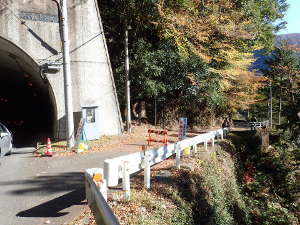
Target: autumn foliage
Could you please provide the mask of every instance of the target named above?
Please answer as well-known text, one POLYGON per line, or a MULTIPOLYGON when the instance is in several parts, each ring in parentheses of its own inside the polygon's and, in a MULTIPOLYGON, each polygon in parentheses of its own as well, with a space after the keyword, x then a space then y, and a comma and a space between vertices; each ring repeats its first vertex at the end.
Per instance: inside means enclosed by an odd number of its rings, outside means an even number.
POLYGON ((144 100, 151 103, 155 99, 159 101, 158 112, 169 111, 175 111, 180 115, 188 114, 195 117, 205 110, 213 115, 232 114, 241 109, 246 109, 259 100, 258 90, 264 83, 264 78, 256 76, 256 71, 248 70, 254 60, 253 52, 260 48, 272 49, 274 42, 275 33, 283 24, 275 25, 275 21, 282 18, 287 6, 285 0, 266 0, 262 1, 238 0, 150 0, 124 0, 109 2, 102 0, 100 8, 104 22, 106 34, 112 59, 121 106, 124 105, 124 62, 123 39, 124 27, 130 25, 129 37, 130 65, 130 72, 133 102, 144 100))

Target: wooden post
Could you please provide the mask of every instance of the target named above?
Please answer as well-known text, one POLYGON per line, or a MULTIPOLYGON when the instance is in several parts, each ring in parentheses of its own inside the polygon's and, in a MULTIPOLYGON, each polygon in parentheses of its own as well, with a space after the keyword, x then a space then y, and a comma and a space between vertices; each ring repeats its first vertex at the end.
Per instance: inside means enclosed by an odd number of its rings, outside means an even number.
POLYGON ((129 162, 125 161, 123 163, 123 178, 122 182, 123 182, 124 199, 126 200, 130 200, 130 176, 129 172, 128 163, 129 162))
POLYGON ((204 143, 204 147, 207 152, 208 149, 208 144, 206 140, 204 143))

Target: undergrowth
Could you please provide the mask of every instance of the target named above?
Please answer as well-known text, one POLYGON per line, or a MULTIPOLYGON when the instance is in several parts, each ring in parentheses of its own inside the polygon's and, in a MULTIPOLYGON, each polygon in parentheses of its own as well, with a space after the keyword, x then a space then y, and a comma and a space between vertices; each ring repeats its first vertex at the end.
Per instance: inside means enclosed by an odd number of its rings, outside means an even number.
POLYGON ((236 184, 236 179, 234 163, 229 154, 221 149, 218 149, 216 152, 212 153, 210 158, 208 160, 202 161, 201 156, 188 160, 193 162, 196 167, 195 171, 186 170, 182 170, 180 174, 180 183, 185 183, 186 188, 182 189, 178 187, 181 192, 182 197, 191 203, 193 210, 193 224, 218 224, 222 225, 239 224, 249 224, 249 213, 245 204, 237 183, 236 184))
POLYGON ((152 192, 152 193, 145 190, 134 190, 131 197, 130 201, 119 200, 110 202, 115 214, 117 215, 119 219, 121 224, 131 225, 132 224, 151 225, 156 224, 167 225, 174 224, 183 225, 187 225, 191 224, 191 209, 189 203, 181 199, 175 189, 172 189, 170 186, 170 189, 164 193, 170 195, 170 198, 164 198, 152 192))
POLYGON ((273 145, 265 149, 261 148, 260 138, 259 134, 255 132, 247 132, 231 133, 230 138, 235 147, 232 153, 236 156, 237 172, 239 175, 238 181, 241 185, 245 203, 250 211, 251 224, 258 225, 294 225, 299 224, 299 209, 296 202, 297 192, 299 192, 299 185, 296 176, 297 168, 299 163, 297 156, 299 150, 294 147, 287 134, 282 135, 273 145))
POLYGON ((229 139, 225 140, 204 160, 203 153, 184 158, 183 163, 187 165, 178 170, 174 167, 175 161, 171 159, 152 167, 151 190, 143 190, 143 175, 141 174, 134 179, 132 200, 128 202, 121 201, 112 201, 111 203, 122 224, 137 224, 146 225, 150 224, 177 225, 187 225, 191 224, 200 225, 294 225, 299 224, 299 212, 296 203, 296 197, 299 190, 296 171, 299 164, 298 157, 294 147, 286 140, 280 139, 272 146, 262 151, 260 136, 254 132, 241 132, 237 133, 231 133, 229 139), (160 171, 169 171, 169 176, 161 178, 160 171))

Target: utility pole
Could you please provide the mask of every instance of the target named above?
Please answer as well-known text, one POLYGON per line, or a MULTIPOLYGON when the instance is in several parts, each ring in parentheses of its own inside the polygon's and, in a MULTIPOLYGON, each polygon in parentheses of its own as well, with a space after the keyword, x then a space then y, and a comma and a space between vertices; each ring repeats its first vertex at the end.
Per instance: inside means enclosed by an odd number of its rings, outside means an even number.
POLYGON ((155 95, 154 109, 155 113, 154 118, 155 127, 157 123, 157 98, 155 95))
POLYGON ((282 98, 280 93, 279 106, 278 121, 278 125, 281 125, 281 118, 282 104, 282 98))
POLYGON ((272 82, 270 79, 270 127, 272 131, 272 82))
POLYGON ((74 129, 73 108, 72 86, 72 81, 70 63, 70 57, 69 40, 68 25, 67 4, 67 0, 60 0, 61 10, 61 24, 62 32, 63 54, 63 64, 64 84, 65 106, 65 111, 67 124, 67 130, 66 135, 67 139, 68 147, 73 147, 74 145, 74 129))
POLYGON ((130 89, 129 70, 129 59, 128 40, 128 30, 129 28, 126 21, 125 24, 125 39, 124 43, 125 51, 125 77, 126 87, 125 91, 126 99, 126 126, 127 132, 131 133, 131 118, 130 99, 130 89))

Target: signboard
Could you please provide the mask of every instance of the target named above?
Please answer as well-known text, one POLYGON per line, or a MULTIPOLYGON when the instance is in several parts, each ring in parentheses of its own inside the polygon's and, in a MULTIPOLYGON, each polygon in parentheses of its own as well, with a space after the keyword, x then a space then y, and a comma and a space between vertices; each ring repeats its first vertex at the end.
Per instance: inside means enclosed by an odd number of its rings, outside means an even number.
POLYGON ((80 140, 81 142, 81 137, 83 133, 83 129, 85 124, 85 119, 83 118, 81 118, 76 134, 75 139, 75 143, 74 148, 77 149, 79 148, 80 140))
POLYGON ((19 14, 19 18, 23 20, 27 20, 38 21, 52 23, 58 23, 59 21, 59 20, 58 16, 54 15, 43 14, 39 13, 24 12, 20 12, 19 14))
POLYGON ((186 136, 187 130, 187 118, 185 117, 181 117, 179 120, 179 131, 178 138, 179 140, 183 140, 186 136))
POLYGON ((85 120, 84 135, 85 133, 86 140, 96 140, 100 138, 100 127, 99 110, 98 106, 82 106, 82 116, 85 120))

